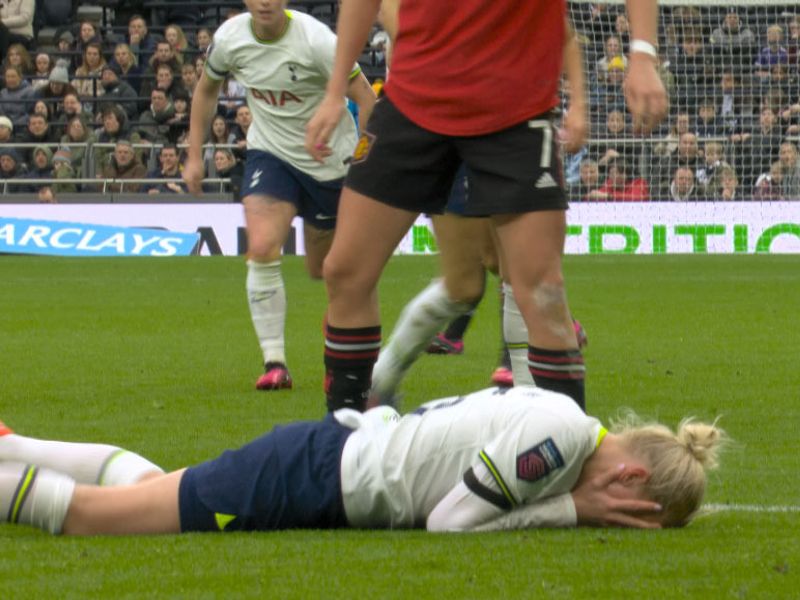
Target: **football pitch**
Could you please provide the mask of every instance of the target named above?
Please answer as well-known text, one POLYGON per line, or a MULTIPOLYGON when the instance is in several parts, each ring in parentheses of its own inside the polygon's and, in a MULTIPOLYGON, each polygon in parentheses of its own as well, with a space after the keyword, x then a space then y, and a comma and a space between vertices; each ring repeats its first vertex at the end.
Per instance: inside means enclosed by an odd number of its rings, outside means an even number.
MULTIPOLYGON (((711 474, 706 500, 712 510, 685 529, 651 532, 603 529, 543 530, 481 534, 429 534, 422 531, 304 531, 123 538, 55 538, 28 527, 0 526, 0 597, 5 598, 144 598, 510 598, 798 598, 800 584, 800 256, 566 257, 564 261, 571 309, 587 330, 587 410, 606 422, 624 406, 673 426, 686 414, 720 422, 735 441, 724 454, 721 469, 711 474)), ((308 280, 299 256, 283 260, 288 302, 287 353, 296 388, 292 392, 264 393, 253 390, 261 359, 246 307, 244 261, 232 258, 142 259, 65 259, 1 256, 0 261, 0 361, 0 417, 20 433, 37 437, 113 443, 138 452, 169 470, 206 459, 257 436, 280 422, 323 417, 322 321, 326 299, 322 283, 308 280)), ((463 356, 422 356, 403 385, 405 410, 427 400, 486 387, 499 352, 498 299, 494 279, 467 334, 463 356)), ((438 271, 435 257, 394 257, 380 284, 385 340, 400 310, 438 271)))

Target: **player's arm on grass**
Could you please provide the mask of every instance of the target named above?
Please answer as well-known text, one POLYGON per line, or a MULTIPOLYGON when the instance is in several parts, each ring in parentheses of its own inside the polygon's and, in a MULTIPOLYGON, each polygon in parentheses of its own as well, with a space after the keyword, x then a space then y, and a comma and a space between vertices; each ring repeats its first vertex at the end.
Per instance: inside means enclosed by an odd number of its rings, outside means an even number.
POLYGON ((323 161, 327 153, 330 136, 340 120, 344 108, 340 99, 348 93, 349 77, 353 66, 365 46, 369 33, 376 20, 381 0, 349 0, 341 4, 337 25, 337 44, 333 69, 327 85, 325 97, 306 127, 305 148, 317 161, 323 161))
POLYGON ((587 132, 587 116, 585 86, 585 77, 583 67, 581 48, 576 35, 568 20, 565 20, 565 40, 563 54, 563 71, 568 83, 568 108, 564 120, 564 137, 565 149, 571 153, 577 152, 586 142, 587 132))
POLYGON ((211 78, 207 73, 203 72, 196 86, 192 99, 187 158, 182 175, 190 194, 200 194, 202 189, 201 185, 204 174, 203 153, 202 147, 207 135, 212 120, 216 112, 219 93, 224 79, 211 78))
POLYGON ((628 108, 632 115, 635 131, 645 133, 651 131, 665 117, 668 107, 666 91, 657 71, 658 57, 652 55, 657 47, 658 5, 657 0, 625 0, 631 32, 631 44, 625 80, 625 95, 628 108))
POLYGON ((350 81, 347 93, 347 97, 354 101, 358 106, 358 121, 359 131, 364 131, 376 101, 376 97, 374 91, 370 85, 363 72, 359 71, 350 81))

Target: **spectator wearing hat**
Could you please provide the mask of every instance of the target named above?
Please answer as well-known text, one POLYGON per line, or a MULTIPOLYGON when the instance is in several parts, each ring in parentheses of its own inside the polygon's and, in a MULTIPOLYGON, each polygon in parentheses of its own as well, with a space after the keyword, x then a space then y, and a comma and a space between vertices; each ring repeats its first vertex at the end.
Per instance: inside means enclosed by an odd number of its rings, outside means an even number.
POLYGON ((30 47, 33 36, 33 24, 35 8, 35 0, 4 0, 0 5, 0 55, 5 56, 6 52, 11 44, 20 43, 26 47, 30 47))
POLYGON ((606 38, 604 46, 604 55, 596 62, 595 73, 599 83, 604 83, 609 69, 609 64, 613 59, 618 58, 623 62, 623 69, 627 67, 627 59, 624 55, 620 38, 614 34, 606 38))
MULTIPOLYGON (((112 154, 110 152, 101 172, 96 176, 106 179, 144 179, 147 173, 147 169, 136 154, 129 140, 118 140, 112 154)), ((112 183, 107 185, 106 190, 113 193, 124 191, 133 193, 141 191, 142 183, 112 183)))
MULTIPOLYGON (((52 163, 52 178, 59 180, 79 178, 79 172, 73 164, 72 158, 72 151, 68 148, 61 147, 53 154, 52 163)), ((55 182, 52 187, 54 193, 76 193, 78 190, 78 185, 71 182, 55 182)))
POLYGON ((61 62, 66 65, 71 66, 73 60, 75 56, 75 39, 72 33, 67 29, 63 31, 56 37, 55 42, 57 51, 53 54, 56 60, 56 63, 61 62))
POLYGON ((604 106, 608 110, 617 109, 624 110, 625 105, 623 87, 623 83, 625 75, 626 61, 620 56, 616 56, 609 60, 607 68, 606 74, 602 81, 598 81, 592 92, 591 97, 592 105, 597 106, 604 106))
POLYGON ((8 117, 16 127, 22 126, 26 123, 28 110, 33 101, 34 90, 27 81, 24 80, 18 67, 12 66, 7 66, 4 72, 5 82, 5 87, 0 92, 0 113, 8 117))
MULTIPOLYGON (((72 82, 73 87, 77 90, 82 100, 87 104, 86 99, 90 100, 99 96, 103 95, 104 91, 102 86, 99 81, 102 70, 106 63, 105 59, 102 54, 102 48, 100 44, 96 42, 90 42, 83 48, 82 60, 81 64, 75 71, 75 77, 72 82)), ((91 111, 91 103, 86 108, 91 111)))
POLYGON ((73 116, 67 123, 65 132, 60 141, 61 144, 60 148, 70 153, 70 163, 76 173, 83 174, 85 157, 86 157, 88 145, 96 141, 95 135, 86 122, 79 116, 73 116))
MULTIPOLYGON (((0 180, 12 180, 22 178, 26 176, 27 170, 20 156, 13 148, 5 147, 0 147, 0 180)), ((19 185, 9 186, 8 190, 13 193, 26 191, 19 185)))
POLYGON ((104 91, 103 100, 103 104, 110 102, 115 103, 122 107, 129 119, 135 118, 137 114, 137 93, 129 84, 120 79, 120 71, 118 66, 106 63, 102 68, 101 75, 101 83, 104 91))
MULTIPOLYGON (((49 146, 41 145, 34 147, 31 156, 30 169, 27 175, 28 179, 53 179, 53 168, 52 163, 53 153, 49 146)), ((33 184, 27 191, 37 191, 42 185, 33 184)))
POLYGON ((55 64, 55 62, 51 55, 45 52, 37 52, 34 62, 34 71, 30 79, 31 83, 37 90, 47 85, 50 73, 55 64))
MULTIPOLYGON (((67 67, 67 63, 62 60, 58 60, 50 73, 47 86, 38 90, 36 94, 56 108, 62 102, 66 94, 72 93, 77 95, 77 90, 70 84, 69 73, 67 67)), ((59 115, 58 107, 53 113, 59 115)))
POLYGON ((11 143, 13 139, 14 124, 8 116, 2 115, 0 118, 0 144, 4 144, 11 143))

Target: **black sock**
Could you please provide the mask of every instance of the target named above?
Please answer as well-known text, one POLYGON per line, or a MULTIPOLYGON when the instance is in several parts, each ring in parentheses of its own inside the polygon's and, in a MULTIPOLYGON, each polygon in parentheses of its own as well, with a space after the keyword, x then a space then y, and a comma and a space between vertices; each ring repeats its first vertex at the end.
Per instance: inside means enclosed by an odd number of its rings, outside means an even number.
POLYGON ((452 320, 443 334, 448 340, 455 341, 462 340, 474 314, 474 309, 452 320))
POLYGON ((325 388, 328 411, 344 408, 353 408, 360 411, 365 410, 371 384, 372 369, 377 359, 381 343, 381 325, 362 328, 337 328, 326 324, 325 329, 325 350, 324 361, 326 369, 325 388))
POLYGON ((584 386, 585 372, 584 361, 580 350, 546 350, 529 346, 528 353, 528 363, 530 372, 536 385, 544 389, 562 393, 572 398, 581 408, 585 411, 585 390, 584 386))

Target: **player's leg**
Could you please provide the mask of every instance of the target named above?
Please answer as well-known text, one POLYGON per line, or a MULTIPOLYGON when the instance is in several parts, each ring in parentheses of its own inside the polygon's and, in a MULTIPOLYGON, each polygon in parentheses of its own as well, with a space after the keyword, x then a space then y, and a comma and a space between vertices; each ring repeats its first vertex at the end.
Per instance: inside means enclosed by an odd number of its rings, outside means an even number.
POLYGON ((243 187, 247 191, 243 200, 248 242, 246 291, 252 322, 262 353, 265 373, 256 382, 257 389, 272 390, 291 388, 292 382, 286 365, 285 340, 286 300, 284 282, 281 271, 281 253, 291 227, 292 220, 297 215, 301 192, 301 186, 290 166, 278 158, 266 152, 250 150, 247 154, 243 187))
POLYGON ((325 258, 330 250, 334 235, 334 229, 320 229, 304 221, 305 266, 309 275, 312 279, 322 279, 323 273, 323 263, 325 258))
POLYGON ((141 456, 113 445, 44 440, 19 435, 0 422, 0 461, 32 464, 67 475, 79 483, 106 486, 128 485, 147 478, 163 474, 163 469, 141 456))
POLYGON ((368 395, 373 366, 377 358, 381 339, 377 292, 377 285, 381 272, 397 245, 420 212, 440 212, 446 201, 458 164, 453 148, 446 138, 419 128, 396 110, 387 97, 377 104, 359 144, 359 149, 351 165, 341 197, 334 240, 323 268, 329 299, 325 335, 326 395, 329 410, 347 406, 364 409, 368 395))

